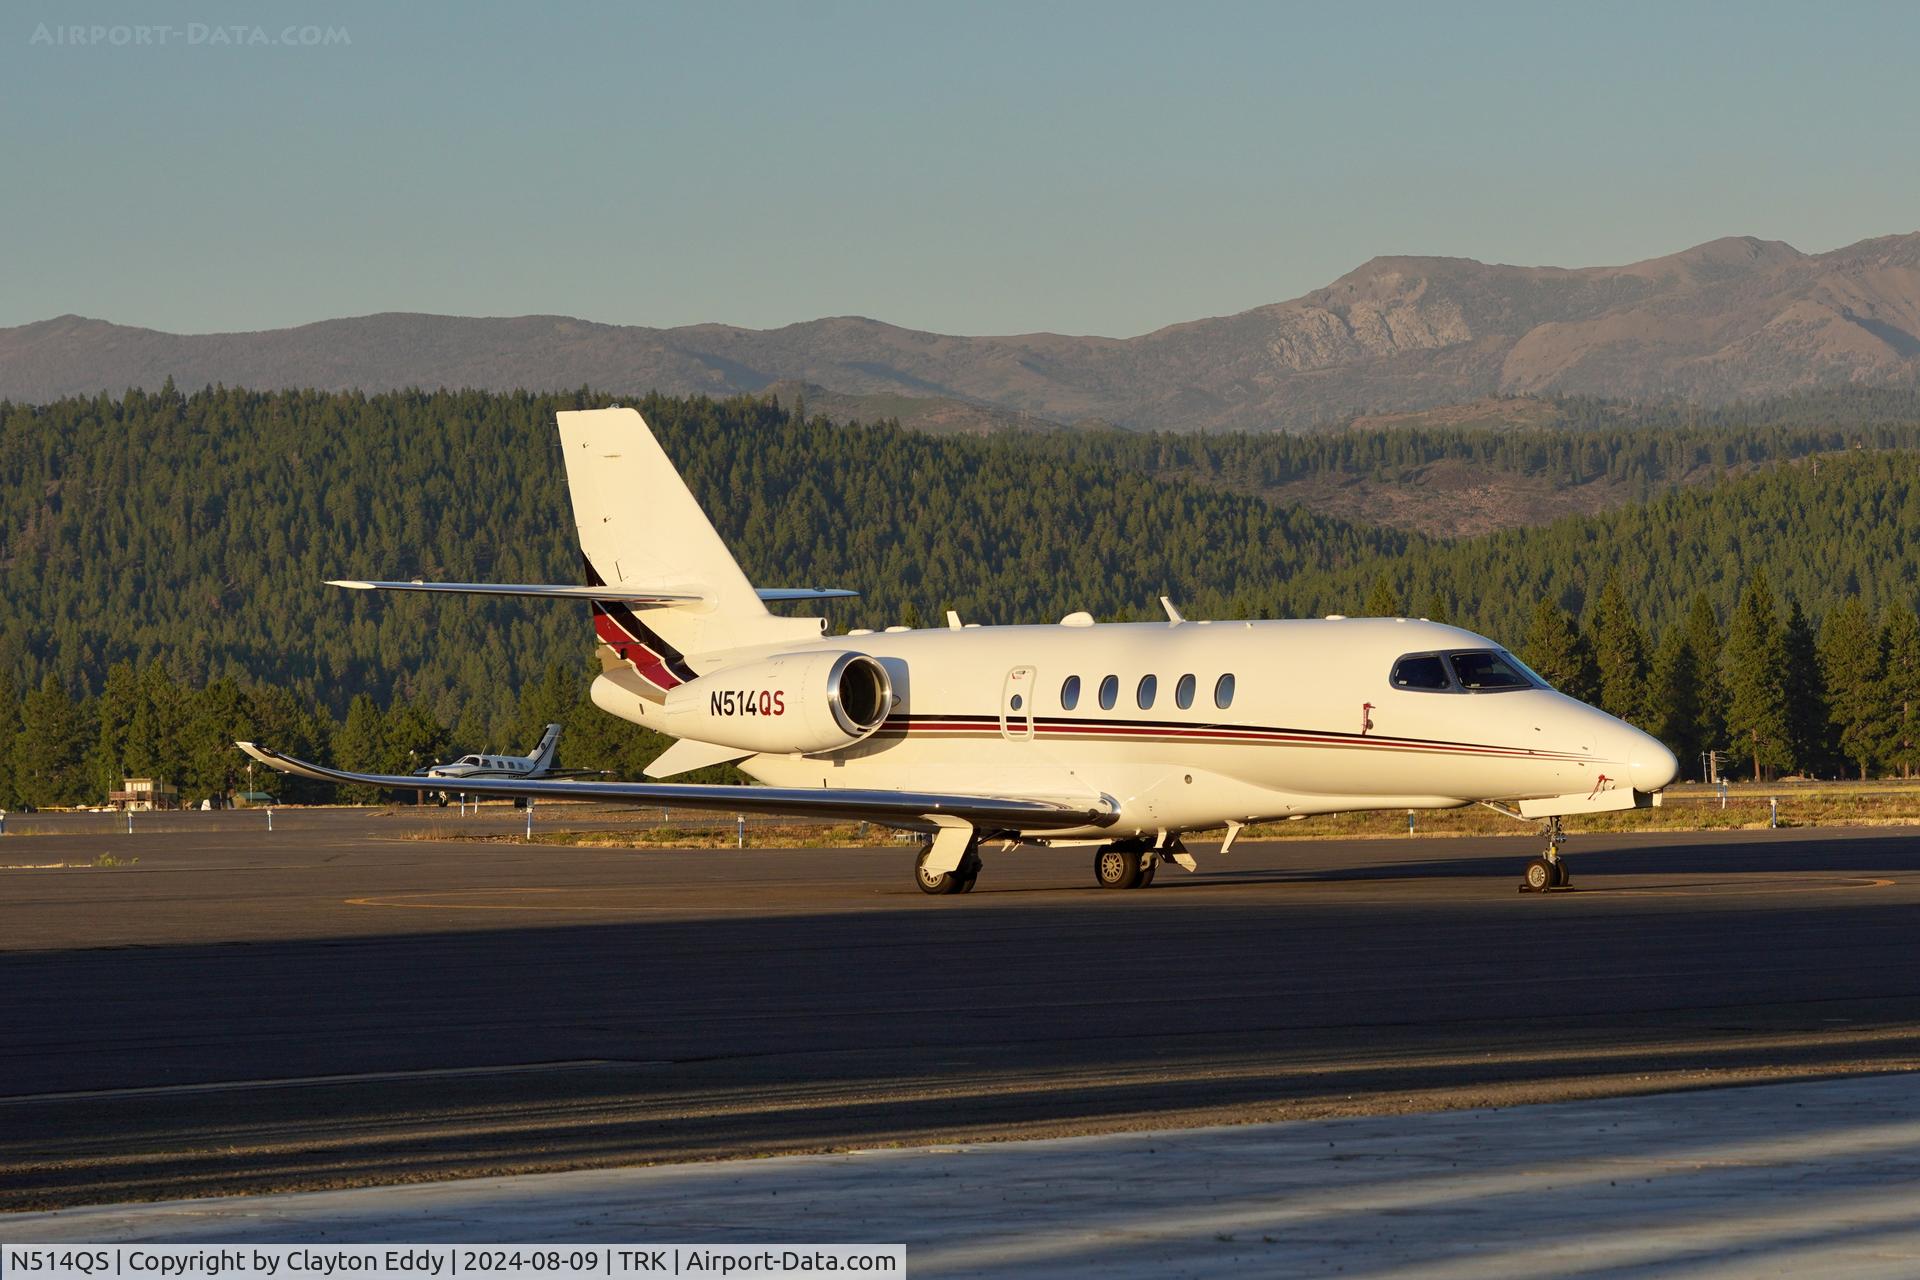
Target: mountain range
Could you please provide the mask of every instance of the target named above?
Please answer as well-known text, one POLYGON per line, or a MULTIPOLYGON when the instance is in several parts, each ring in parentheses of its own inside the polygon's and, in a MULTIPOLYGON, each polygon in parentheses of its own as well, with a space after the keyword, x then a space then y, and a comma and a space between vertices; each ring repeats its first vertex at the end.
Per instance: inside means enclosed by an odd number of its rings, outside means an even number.
POLYGON ((1503 395, 1577 394, 1714 403, 1838 384, 1911 384, 1920 377, 1920 232, 1871 240, 1813 255, 1781 242, 1734 236, 1629 266, 1574 269, 1493 265, 1451 257, 1379 257, 1309 295, 1228 316, 1189 321, 1129 339, 1036 333, 972 338, 915 331, 860 317, 834 317, 762 331, 709 323, 669 329, 608 325, 558 315, 486 319, 389 312, 259 332, 179 335, 71 315, 0 330, 0 398, 29 402, 160 384, 379 390, 411 387, 729 394, 816 388, 839 412, 972 431, 1086 422, 1184 430, 1287 430, 1503 395))

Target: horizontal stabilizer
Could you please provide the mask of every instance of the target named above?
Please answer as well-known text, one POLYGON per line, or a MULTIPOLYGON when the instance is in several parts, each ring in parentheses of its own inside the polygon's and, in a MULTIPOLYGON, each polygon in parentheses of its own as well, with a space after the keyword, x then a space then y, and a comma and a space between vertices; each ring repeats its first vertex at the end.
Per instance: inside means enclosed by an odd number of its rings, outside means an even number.
POLYGON ((983 829, 1022 832, 1058 831, 1111 825, 1118 817, 1118 805, 1109 797, 1040 798, 912 791, 550 780, 492 779, 430 780, 407 775, 363 774, 329 768, 294 758, 250 742, 235 743, 252 758, 280 772, 321 781, 365 785, 396 791, 457 790, 471 796, 593 800, 600 802, 697 808, 733 813, 756 813, 872 822, 923 831, 942 825, 940 819, 958 819, 983 829))
MULTIPOLYGON (((327 585, 360 591, 385 590, 512 597, 573 599, 625 604, 631 606, 693 606, 713 603, 711 595, 698 587, 682 586, 656 590, 610 585, 455 583, 418 581, 328 580, 327 585)), ((796 602, 858 597, 858 591, 821 588, 760 588, 755 592, 762 602, 796 602)))
POLYGON ((632 605, 656 605, 679 606, 705 604, 709 597, 697 588, 683 586, 657 590, 639 589, 622 586, 597 586, 537 584, 456 583, 413 581, 328 580, 327 584, 353 590, 387 590, 514 597, 553 598, 622 603, 632 605))
POLYGON ((812 588, 756 588, 756 594, 764 602, 791 602, 849 598, 857 598, 860 592, 844 589, 812 588))

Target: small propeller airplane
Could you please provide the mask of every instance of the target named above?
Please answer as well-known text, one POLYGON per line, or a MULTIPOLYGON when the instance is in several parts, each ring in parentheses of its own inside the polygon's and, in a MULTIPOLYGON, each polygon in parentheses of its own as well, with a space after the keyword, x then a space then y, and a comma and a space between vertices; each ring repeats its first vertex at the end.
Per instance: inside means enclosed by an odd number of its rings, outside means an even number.
MULTIPOLYGON (((531 752, 523 756, 476 753, 464 755, 455 760, 430 765, 415 772, 414 777, 461 782, 476 779, 529 779, 601 776, 599 771, 575 770, 558 770, 553 767, 562 725, 555 723, 546 725, 541 738, 531 752)), ((438 803, 443 807, 448 803, 449 791, 443 789, 436 792, 438 803)))
MULTIPOLYGON (((1556 691, 1493 640, 1459 628, 1411 618, 1191 621, 1164 598, 1165 622, 1100 624, 1082 612, 1045 625, 977 626, 949 612, 945 628, 825 633, 824 619, 773 615, 766 604, 854 596, 840 589, 753 588, 636 409, 617 407, 557 414, 585 583, 561 585, 334 580, 340 588, 580 600, 590 604, 601 668, 589 691, 598 708, 678 740, 645 769, 655 779, 730 760, 762 786, 470 777, 460 784, 471 795, 595 800, 866 821, 924 834, 913 879, 928 895, 971 892, 988 843, 1090 849, 1096 884, 1117 890, 1147 886, 1163 862, 1196 868, 1182 836, 1224 829, 1223 855, 1248 824, 1317 814, 1485 805, 1546 826, 1547 849, 1527 863, 1521 888, 1545 892, 1571 883, 1561 849, 1563 816, 1645 807, 1679 772, 1674 754, 1648 733, 1556 691)), ((334 770, 243 741, 240 748, 274 769, 311 778, 411 791, 419 779, 334 770)))

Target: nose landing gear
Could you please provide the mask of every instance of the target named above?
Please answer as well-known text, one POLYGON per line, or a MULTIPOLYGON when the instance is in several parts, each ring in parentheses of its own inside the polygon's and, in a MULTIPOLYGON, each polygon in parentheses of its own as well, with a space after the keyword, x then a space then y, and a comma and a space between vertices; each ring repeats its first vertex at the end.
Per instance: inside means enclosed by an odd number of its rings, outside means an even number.
POLYGON ((1552 816, 1547 821, 1547 848, 1544 853, 1530 860, 1526 865, 1519 891, 1523 893, 1534 892, 1542 893, 1571 887, 1571 874, 1560 854, 1560 846, 1565 839, 1560 816, 1552 816))

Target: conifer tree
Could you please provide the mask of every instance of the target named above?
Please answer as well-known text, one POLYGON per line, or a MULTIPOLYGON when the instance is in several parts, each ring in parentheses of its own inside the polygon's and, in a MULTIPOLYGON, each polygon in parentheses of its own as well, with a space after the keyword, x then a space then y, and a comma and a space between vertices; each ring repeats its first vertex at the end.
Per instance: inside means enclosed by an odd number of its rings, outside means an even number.
POLYGON ((1648 694, 1649 663, 1646 638, 1636 619, 1630 601, 1617 573, 1609 573, 1594 607, 1591 641, 1599 673, 1600 706, 1604 711, 1643 728, 1652 728, 1648 694))
POLYGON ((12 674, 0 671, 0 809, 19 807, 21 801, 15 786, 15 777, 13 765, 13 745, 22 728, 22 706, 12 674))
POLYGON ((1376 579, 1363 605, 1362 616, 1373 617, 1396 617, 1403 616, 1400 600, 1386 574, 1382 573, 1376 579))
POLYGON ((1764 576, 1751 578, 1732 619, 1724 655, 1728 691, 1727 722, 1734 749, 1751 760, 1754 780, 1765 780, 1769 770, 1792 764, 1787 686, 1787 648, 1776 600, 1764 576))
POLYGON ((245 695, 236 681, 224 677, 186 695, 178 778, 183 802, 190 803, 202 798, 226 799, 237 787, 236 770, 244 763, 233 743, 249 736, 245 695))
MULTIPOLYGON (((355 696, 349 706, 346 718, 334 735, 333 754, 336 764, 344 770, 356 772, 382 772, 385 743, 381 714, 370 693, 362 692, 355 696)), ((340 788, 342 798, 359 803, 373 802, 379 798, 378 789, 355 785, 340 788)))
POLYGON ((74 804, 91 799, 97 801, 105 798, 91 796, 84 764, 85 723, 81 711, 50 671, 39 688, 22 699, 19 731, 14 738, 12 760, 15 785, 23 802, 38 807, 74 804))
POLYGON ((1698 710, 1697 736, 1703 751, 1725 748, 1729 742, 1726 725, 1727 689, 1722 674, 1722 635, 1718 618, 1710 600, 1703 590, 1692 597, 1683 627, 1699 682, 1695 703, 1698 710))
POLYGON ((1885 660, 1880 632, 1859 597, 1851 594, 1827 616, 1819 640, 1819 659, 1829 698, 1829 719, 1834 742, 1841 756, 1853 765, 1863 782, 1886 749, 1886 717, 1885 660))
POLYGON ((121 789, 128 775, 129 749, 134 721, 142 699, 138 675, 130 662, 118 662, 110 666, 96 704, 98 731, 90 770, 102 795, 121 789))
POLYGON ((1786 657, 1785 691, 1787 707, 1789 743, 1793 767, 1805 775, 1824 769, 1831 757, 1828 730, 1829 718, 1828 693, 1818 656, 1818 647, 1813 629, 1798 601, 1790 599, 1784 637, 1786 657))
POLYGON ((1920 622, 1911 606, 1899 601, 1886 610, 1882 630, 1882 647, 1885 657, 1883 696, 1883 714, 1887 727, 1887 759, 1899 769, 1903 778, 1911 778, 1916 764, 1920 764, 1920 622))
POLYGON ((1430 594, 1422 616, 1428 620, 1437 623, 1446 623, 1450 621, 1453 610, 1447 593, 1437 588, 1430 594))
POLYGON ((1682 626, 1669 627, 1653 659, 1649 685, 1654 722, 1650 730, 1675 752, 1684 772, 1690 774, 1709 745, 1702 736, 1701 679, 1700 664, 1690 637, 1682 626))
POLYGON ((1577 699, 1590 702, 1598 695, 1599 675, 1591 647, 1576 626, 1571 615, 1550 599, 1543 599, 1537 604, 1524 644, 1523 660, 1558 690, 1577 699))
MULTIPOLYGON (((412 699, 392 705, 382 719, 381 728, 384 765, 382 771, 392 773, 411 773, 446 759, 452 737, 447 727, 436 718, 424 700, 412 699)), ((508 750, 517 750, 517 746, 510 744, 508 750)))

